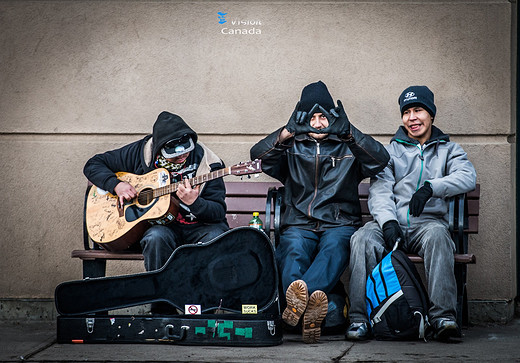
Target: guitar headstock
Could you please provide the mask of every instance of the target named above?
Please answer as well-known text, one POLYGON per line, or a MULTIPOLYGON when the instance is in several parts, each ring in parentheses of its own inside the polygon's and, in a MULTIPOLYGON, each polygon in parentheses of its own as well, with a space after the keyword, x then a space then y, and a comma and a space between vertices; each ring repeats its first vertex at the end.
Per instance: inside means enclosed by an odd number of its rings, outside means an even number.
POLYGON ((233 175, 246 175, 250 174, 261 173, 262 171, 261 164, 261 160, 257 159, 252 161, 242 162, 240 163, 230 167, 232 176, 233 175))

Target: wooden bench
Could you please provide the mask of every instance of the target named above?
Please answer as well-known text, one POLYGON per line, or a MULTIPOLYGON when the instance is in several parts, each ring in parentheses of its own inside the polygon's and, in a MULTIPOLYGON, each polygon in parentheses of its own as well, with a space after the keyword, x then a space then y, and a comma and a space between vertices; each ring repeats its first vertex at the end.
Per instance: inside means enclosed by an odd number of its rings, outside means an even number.
MULTIPOLYGON (((264 223, 264 227, 273 237, 273 243, 277 246, 279 242, 281 213, 283 196, 283 188, 279 182, 226 182, 226 189, 227 219, 230 227, 246 226, 251 218, 254 211, 258 211, 264 223)), ((467 279, 467 264, 476 264, 476 257, 468 251, 468 235, 478 233, 480 185, 473 191, 450 199, 449 220, 451 234, 456 246, 455 263, 455 273, 457 284, 457 319, 460 326, 468 324, 468 317, 466 283, 467 279)), ((72 257, 81 259, 83 263, 83 278, 105 277, 107 260, 143 260, 143 254, 129 251, 121 252, 110 252, 102 249, 91 241, 84 226, 84 250, 72 250, 72 257)), ((369 183, 361 183, 359 187, 363 224, 372 219, 367 204, 369 183)), ((408 255, 414 263, 423 263, 423 259, 417 255, 408 255)))

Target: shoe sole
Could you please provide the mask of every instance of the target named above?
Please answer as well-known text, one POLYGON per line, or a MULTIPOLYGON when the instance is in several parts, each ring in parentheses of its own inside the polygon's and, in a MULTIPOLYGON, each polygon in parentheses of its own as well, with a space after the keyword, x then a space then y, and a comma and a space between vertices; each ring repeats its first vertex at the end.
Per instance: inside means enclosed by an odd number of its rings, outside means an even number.
POLYGON ((303 327, 302 336, 304 343, 315 343, 319 341, 321 334, 321 324, 328 311, 328 300, 326 294, 319 289, 311 294, 303 320, 303 327))
POLYGON ((296 280, 291 283, 288 288, 286 292, 286 296, 287 306, 282 314, 282 318, 288 325, 292 326, 296 326, 307 307, 308 299, 309 301, 308 291, 306 283, 302 280, 296 280))

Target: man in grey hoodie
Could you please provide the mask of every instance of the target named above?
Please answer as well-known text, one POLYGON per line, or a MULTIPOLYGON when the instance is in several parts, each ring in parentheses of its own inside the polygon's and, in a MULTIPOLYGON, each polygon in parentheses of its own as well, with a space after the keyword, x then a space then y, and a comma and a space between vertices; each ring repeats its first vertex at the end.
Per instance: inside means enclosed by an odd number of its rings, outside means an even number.
POLYGON ((368 203, 370 211, 374 219, 356 232, 351 239, 350 270, 351 274, 349 296, 352 304, 349 314, 351 324, 345 333, 348 340, 363 340, 371 337, 366 308, 365 293, 367 276, 387 252, 392 250, 399 239, 398 248, 408 253, 416 253, 423 257, 430 301, 428 317, 433 330, 433 339, 446 340, 458 333, 456 318, 456 283, 454 273, 454 257, 455 247, 448 230, 448 197, 474 190, 476 183, 476 171, 461 146, 449 140, 449 136, 433 125, 436 109, 433 92, 426 86, 411 86, 404 90, 398 99, 403 123, 387 147, 390 157, 389 165, 375 177, 371 178, 368 203))

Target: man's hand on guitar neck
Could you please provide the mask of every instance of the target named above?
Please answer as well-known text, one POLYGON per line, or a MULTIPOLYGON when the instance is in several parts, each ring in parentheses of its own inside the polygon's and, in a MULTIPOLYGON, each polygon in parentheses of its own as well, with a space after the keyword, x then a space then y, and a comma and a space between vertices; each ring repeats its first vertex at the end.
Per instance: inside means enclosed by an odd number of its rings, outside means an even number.
POLYGON ((119 199, 120 206, 124 206, 124 200, 131 200, 137 196, 137 192, 135 188, 133 186, 126 182, 119 182, 114 189, 115 193, 118 195, 119 199))
POLYGON ((177 197, 186 205, 190 205, 194 203, 197 198, 198 198, 199 194, 200 185, 198 185, 193 188, 190 184, 188 179, 184 179, 184 183, 179 184, 178 189, 176 192, 177 197))

